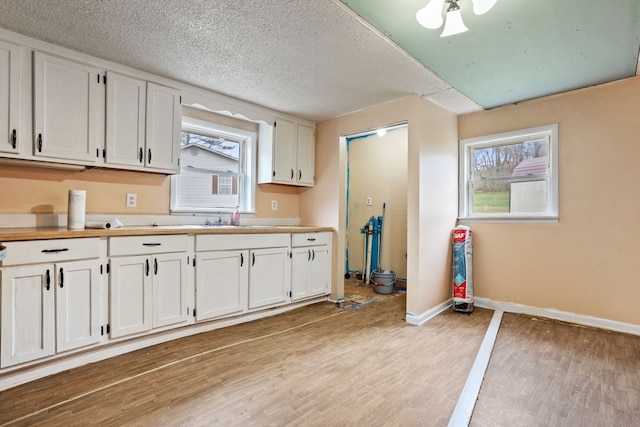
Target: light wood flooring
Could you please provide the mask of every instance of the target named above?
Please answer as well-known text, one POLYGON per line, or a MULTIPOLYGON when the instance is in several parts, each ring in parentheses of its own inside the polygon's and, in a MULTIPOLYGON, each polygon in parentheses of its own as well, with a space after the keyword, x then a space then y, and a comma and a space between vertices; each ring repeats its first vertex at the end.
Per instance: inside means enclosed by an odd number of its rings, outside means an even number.
MULTIPOLYGON (((0 392, 0 425, 49 426, 97 425, 128 426, 446 426, 493 313, 477 308, 471 316, 446 311, 420 327, 405 324, 405 293, 389 295, 369 294, 357 309, 339 308, 331 302, 316 304, 276 316, 173 341, 75 369, 0 392)), ((505 314, 491 362, 471 421, 476 426, 597 425, 638 425, 640 338, 505 314)), ((364 294, 366 290, 354 289, 353 294, 364 294)))

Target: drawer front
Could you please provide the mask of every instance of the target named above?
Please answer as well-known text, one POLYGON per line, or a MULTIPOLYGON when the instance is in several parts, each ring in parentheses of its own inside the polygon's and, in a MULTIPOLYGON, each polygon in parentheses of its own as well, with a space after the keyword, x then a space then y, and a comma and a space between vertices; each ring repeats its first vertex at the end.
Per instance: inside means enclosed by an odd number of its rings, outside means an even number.
POLYGON ((184 252, 188 251, 188 235, 151 235, 147 236, 135 236, 109 237, 108 256, 119 256, 142 255, 177 252, 184 252))
POLYGON ((276 234, 228 234, 206 235, 196 235, 196 242, 195 251, 201 251, 229 250, 271 248, 278 247, 288 247, 290 243, 290 233, 276 234))
POLYGON ((301 247, 306 246, 325 245, 331 243, 332 236, 332 232, 314 232, 310 233, 292 233, 292 247, 301 247))
POLYGON ((42 263, 58 262, 72 260, 76 260, 98 258, 100 254, 100 238, 79 238, 75 239, 58 239, 27 241, 7 242, 3 244, 6 248, 5 257, 2 262, 2 266, 42 263))

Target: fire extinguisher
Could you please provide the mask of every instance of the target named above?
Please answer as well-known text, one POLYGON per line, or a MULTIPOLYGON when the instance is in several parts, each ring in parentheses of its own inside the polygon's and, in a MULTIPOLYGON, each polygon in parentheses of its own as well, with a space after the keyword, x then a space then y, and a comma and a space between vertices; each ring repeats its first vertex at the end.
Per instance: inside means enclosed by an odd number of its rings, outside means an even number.
POLYGON ((471 313, 473 310, 473 287, 472 264, 472 238, 471 229, 466 226, 456 226, 453 230, 453 310, 458 312, 471 313))

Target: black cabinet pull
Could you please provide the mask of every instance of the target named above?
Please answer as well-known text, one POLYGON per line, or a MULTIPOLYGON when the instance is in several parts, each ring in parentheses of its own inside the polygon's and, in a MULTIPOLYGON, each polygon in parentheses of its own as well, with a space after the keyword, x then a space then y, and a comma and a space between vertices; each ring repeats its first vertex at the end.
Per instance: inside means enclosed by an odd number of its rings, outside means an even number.
POLYGON ((307 238, 307 241, 313 242, 316 241, 316 238, 307 238))
POLYGON ((139 149, 139 162, 142 163, 143 161, 143 149, 141 146, 139 149))
POLYGON ((291 180, 295 179, 294 178, 294 171, 295 170, 291 169, 291 180))
POLYGON ((311 251, 309 248, 308 253, 308 261, 312 260, 311 259, 311 251))
POLYGON ((143 247, 144 246, 150 247, 161 246, 161 243, 143 243, 143 247))
POLYGON ((146 259, 145 264, 145 274, 148 278, 149 274, 149 267, 150 269, 149 263, 149 259, 146 259))
POLYGON ((60 248, 56 249, 44 249, 40 252, 45 253, 57 253, 64 252, 70 250, 67 248, 60 248))
POLYGON ((148 152, 148 164, 151 164, 152 155, 151 150, 149 147, 148 152))
POLYGON ((50 290, 50 273, 48 269, 47 268, 45 275, 46 290, 50 290))
POLYGON ((310 260, 314 261, 315 259, 315 249, 312 249, 312 259, 310 260))
POLYGON ((301 170, 300 171, 299 169, 298 180, 301 180, 301 176, 302 176, 301 170))
POLYGON ((40 133, 39 132, 37 141, 38 151, 41 152, 42 152, 42 148, 43 142, 42 134, 40 133))
POLYGON ((242 253, 240 253, 240 266, 242 267, 244 262, 244 258, 242 253))
POLYGON ((60 275, 59 284, 60 288, 63 288, 64 284, 64 274, 62 266, 59 271, 59 277, 60 275))
POLYGON ((158 273, 158 263, 157 258, 154 258, 154 275, 157 275, 158 273))
POLYGON ((252 266, 256 265, 255 264, 255 253, 252 253, 252 266))
POLYGON ((12 143, 12 148, 15 149, 17 145, 17 133, 16 129, 13 129, 11 137, 12 143))

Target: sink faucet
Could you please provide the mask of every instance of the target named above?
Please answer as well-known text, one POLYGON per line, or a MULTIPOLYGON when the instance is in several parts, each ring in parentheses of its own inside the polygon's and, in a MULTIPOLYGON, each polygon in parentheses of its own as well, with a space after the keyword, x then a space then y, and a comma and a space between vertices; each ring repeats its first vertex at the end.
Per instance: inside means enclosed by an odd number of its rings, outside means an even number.
POLYGON ((218 224, 222 224, 222 219, 220 211, 219 210, 218 215, 217 222, 218 224))

